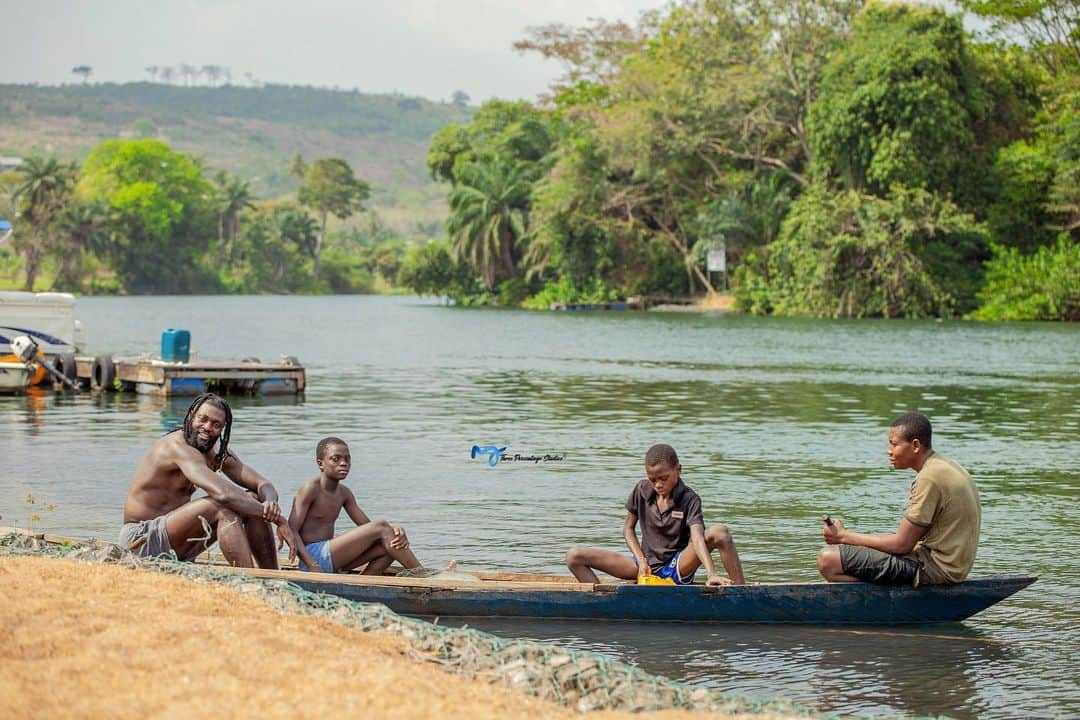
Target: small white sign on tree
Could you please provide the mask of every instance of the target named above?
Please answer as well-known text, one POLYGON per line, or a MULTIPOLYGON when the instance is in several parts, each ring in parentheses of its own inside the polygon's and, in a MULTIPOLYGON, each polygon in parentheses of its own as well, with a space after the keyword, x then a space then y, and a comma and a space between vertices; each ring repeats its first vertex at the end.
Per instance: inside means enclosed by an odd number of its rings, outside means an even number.
POLYGON ((719 243, 710 248, 707 254, 707 272, 726 272, 726 247, 724 243, 719 243))

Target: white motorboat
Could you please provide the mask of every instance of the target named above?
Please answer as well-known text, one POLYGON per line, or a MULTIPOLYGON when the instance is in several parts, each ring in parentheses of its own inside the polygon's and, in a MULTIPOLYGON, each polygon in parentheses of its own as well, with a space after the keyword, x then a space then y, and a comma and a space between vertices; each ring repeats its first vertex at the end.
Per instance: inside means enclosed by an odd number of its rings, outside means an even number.
POLYGON ((25 391, 34 373, 35 368, 34 364, 17 361, 0 361, 0 393, 12 393, 25 391))

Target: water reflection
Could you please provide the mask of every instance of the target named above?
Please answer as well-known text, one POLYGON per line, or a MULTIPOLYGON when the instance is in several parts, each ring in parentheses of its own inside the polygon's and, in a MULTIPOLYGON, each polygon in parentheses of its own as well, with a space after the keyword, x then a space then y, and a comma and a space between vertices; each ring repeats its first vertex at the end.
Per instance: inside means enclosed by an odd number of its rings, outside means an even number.
MULTIPOLYGON (((35 435, 49 423, 62 427, 100 420, 103 413, 108 416, 121 416, 137 430, 158 430, 164 434, 182 424, 184 417, 194 398, 185 396, 169 397, 147 394, 78 392, 65 390, 56 392, 33 386, 24 395, 0 396, 0 422, 5 422, 5 433, 27 428, 35 435)), ((235 395, 226 396, 237 417, 241 417, 249 410, 273 407, 294 407, 304 404, 303 394, 259 396, 235 395)))
POLYGON ((880 714, 900 712, 916 716, 937 715, 946 707, 953 718, 973 718, 1007 699, 990 684, 980 684, 980 667, 1013 661, 1016 654, 1009 642, 961 624, 911 628, 852 628, 736 625, 694 626, 660 623, 630 623, 471 618, 465 622, 442 619, 441 624, 465 625, 507 637, 549 642, 628 661, 646 671, 684 682, 722 689, 726 693, 765 700, 778 694, 824 712, 880 714), (762 693, 761 687, 770 687, 770 694, 762 693))

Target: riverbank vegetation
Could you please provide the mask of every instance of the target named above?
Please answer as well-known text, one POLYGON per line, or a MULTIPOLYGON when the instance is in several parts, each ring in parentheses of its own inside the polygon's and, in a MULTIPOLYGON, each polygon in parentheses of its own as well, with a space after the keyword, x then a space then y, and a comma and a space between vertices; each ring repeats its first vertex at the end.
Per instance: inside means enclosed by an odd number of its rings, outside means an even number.
POLYGON ((559 61, 567 70, 544 103, 488 101, 467 122, 448 125, 435 136, 428 152, 428 170, 449 189, 448 239, 407 252, 401 280, 417 292, 451 296, 459 302, 545 307, 552 302, 596 302, 626 296, 681 296, 715 292, 717 276, 706 273, 707 252, 723 242, 737 304, 748 312, 831 317, 911 317, 967 315, 988 319, 1080 319, 1080 71, 1080 36, 1075 3, 963 0, 963 8, 992 29, 983 37, 964 30, 962 16, 922 5, 844 0, 686 0, 630 24, 595 21, 583 28, 552 26, 533 29, 517 48, 559 61))
POLYGON ((532 28, 516 48, 562 63, 565 73, 537 103, 493 99, 473 112, 461 102, 434 103, 301 88, 178 87, 152 83, 58 88, 6 87, 0 95, 0 116, 16 125, 72 111, 85 123, 125 123, 127 138, 102 140, 75 161, 39 154, 0 178, 0 215, 15 220, 15 236, 0 251, 0 285, 96 292, 384 292, 402 288, 463 304, 546 308, 557 303, 602 303, 634 296, 656 299, 714 295, 722 279, 707 270, 707 257, 722 245, 737 308, 751 313, 832 317, 972 317, 982 319, 1080 319, 1080 16, 1073 1, 962 0, 964 15, 922 5, 851 0, 681 0, 630 24, 595 20, 580 29, 558 25, 532 28), (313 137, 407 139, 426 144, 427 189, 443 185, 438 218, 416 216, 411 230, 381 219, 398 204, 381 179, 355 173, 349 158, 329 151, 286 159, 274 144, 272 169, 258 174, 220 170, 229 150, 207 157, 166 141, 191 142, 192 110, 213 118, 221 138, 243 126, 254 144, 279 135, 264 123, 297 123, 313 137), (979 19, 980 35, 964 29, 964 16, 979 19), (132 115, 153 107, 154 118, 132 115))
POLYGON ((16 218, 15 231, 7 247, 0 248, 0 282, 29 289, 52 289, 88 293, 278 293, 321 292, 362 293, 392 290, 407 241, 373 217, 366 223, 328 231, 329 218, 343 220, 363 212, 372 188, 342 158, 320 158, 308 164, 298 155, 289 166, 300 183, 295 197, 256 201, 248 181, 222 172, 211 174, 202 159, 173 149, 159 139, 107 140, 94 148, 82 165, 37 156, 27 159, 16 171, 0 176, 0 195, 7 203, 0 213, 16 218))

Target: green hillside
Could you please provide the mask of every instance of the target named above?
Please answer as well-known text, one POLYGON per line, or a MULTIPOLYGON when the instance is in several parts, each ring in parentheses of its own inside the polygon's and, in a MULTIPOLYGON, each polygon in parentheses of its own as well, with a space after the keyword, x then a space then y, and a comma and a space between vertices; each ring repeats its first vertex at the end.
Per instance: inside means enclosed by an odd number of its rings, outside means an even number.
POLYGON ((174 148, 201 156, 209 168, 221 169, 250 180, 258 197, 269 199, 294 192, 298 181, 287 173, 288 158, 300 152, 308 161, 327 156, 341 156, 374 188, 370 205, 384 223, 404 231, 415 231, 418 225, 433 235, 446 215, 445 188, 433 183, 423 163, 430 137, 445 124, 469 120, 470 108, 410 97, 277 85, 258 87, 190 87, 151 83, 58 86, 0 85, 0 155, 48 155, 80 160, 101 140, 119 137, 153 136, 165 140, 174 148))

